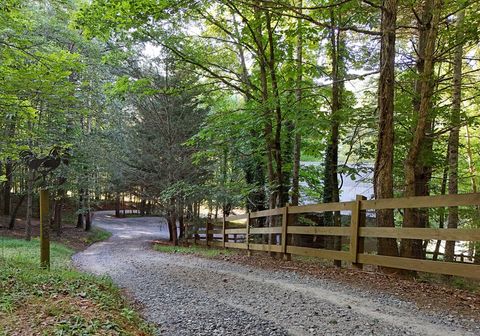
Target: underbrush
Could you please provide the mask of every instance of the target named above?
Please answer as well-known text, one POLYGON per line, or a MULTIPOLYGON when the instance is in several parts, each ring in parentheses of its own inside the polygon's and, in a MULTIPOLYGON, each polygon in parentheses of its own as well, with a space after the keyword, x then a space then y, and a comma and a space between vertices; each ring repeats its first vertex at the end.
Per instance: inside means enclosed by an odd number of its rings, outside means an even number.
POLYGON ((154 328, 145 322, 126 301, 117 287, 107 277, 100 278, 82 273, 70 267, 70 259, 73 251, 65 246, 57 243, 51 243, 51 271, 39 269, 39 240, 33 240, 29 242, 16 239, 0 237, 0 317, 0 335, 111 335, 154 335, 154 328))

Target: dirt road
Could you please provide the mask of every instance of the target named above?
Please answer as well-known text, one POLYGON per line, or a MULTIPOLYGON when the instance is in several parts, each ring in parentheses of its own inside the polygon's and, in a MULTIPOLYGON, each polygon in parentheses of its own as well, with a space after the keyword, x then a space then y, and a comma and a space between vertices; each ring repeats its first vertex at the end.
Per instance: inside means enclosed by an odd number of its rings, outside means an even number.
POLYGON ((162 218, 135 218, 117 219, 107 212, 96 213, 94 224, 113 233, 112 237, 107 241, 95 244, 74 256, 74 264, 83 270, 97 274, 108 275, 120 286, 128 290, 144 307, 144 316, 158 325, 159 334, 164 335, 433 335, 437 336, 470 335, 480 335, 480 327, 470 326, 466 322, 446 313, 442 314, 427 313, 418 309, 411 303, 402 301, 386 294, 362 291, 329 281, 316 279, 287 271, 272 272, 222 261, 204 259, 191 256, 160 253, 152 250, 150 241, 167 237, 166 224, 162 218))

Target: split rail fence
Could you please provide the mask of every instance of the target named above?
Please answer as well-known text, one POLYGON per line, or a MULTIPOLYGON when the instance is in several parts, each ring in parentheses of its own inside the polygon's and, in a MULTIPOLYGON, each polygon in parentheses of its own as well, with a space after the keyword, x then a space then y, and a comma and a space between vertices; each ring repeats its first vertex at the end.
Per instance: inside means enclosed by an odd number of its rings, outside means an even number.
POLYGON ((201 225, 194 225, 187 228, 187 241, 192 243, 218 247, 242 249, 250 251, 263 251, 283 254, 284 258, 289 258, 291 254, 346 261, 359 268, 366 264, 409 270, 459 276, 480 279, 480 265, 472 263, 449 262, 387 256, 365 251, 365 238, 385 238, 402 239, 480 242, 480 228, 469 229, 407 228, 366 226, 368 210, 419 208, 441 208, 465 206, 480 207, 480 193, 470 194, 430 196, 370 200, 358 195, 355 201, 297 206, 290 206, 215 219, 201 225), (298 225, 298 216, 338 211, 342 213, 351 212, 350 221, 339 226, 324 226, 298 225), (292 235, 306 235, 320 237, 341 237, 346 243, 341 250, 299 246, 291 239, 292 235), (259 218, 265 227, 255 227, 252 223, 259 218))

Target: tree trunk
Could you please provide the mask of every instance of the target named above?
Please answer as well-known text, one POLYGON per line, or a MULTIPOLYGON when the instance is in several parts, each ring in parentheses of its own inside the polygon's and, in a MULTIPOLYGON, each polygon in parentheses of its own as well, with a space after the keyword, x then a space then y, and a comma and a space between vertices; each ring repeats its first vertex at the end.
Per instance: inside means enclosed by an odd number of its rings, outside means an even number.
POLYGON ((92 214, 90 210, 91 209, 88 209, 85 218, 85 231, 91 231, 92 225, 92 214))
MULTIPOLYGON (((416 183, 416 169, 422 148, 424 144, 426 131, 431 120, 431 101, 433 89, 434 54, 436 45, 438 26, 440 20, 442 4, 442 0, 426 0, 424 8, 424 12, 422 16, 422 20, 419 24, 421 30, 418 50, 419 54, 418 67, 422 69, 419 73, 419 80, 417 84, 419 94, 419 101, 417 113, 417 120, 413 130, 413 137, 407 155, 405 162, 405 196, 415 196, 417 188, 416 183)), ((401 255, 404 257, 423 258, 423 249, 422 240, 404 239, 401 245, 401 255)), ((418 227, 420 222, 418 210, 413 209, 405 209, 404 216, 403 227, 418 227)))
POLYGON ((281 207, 284 205, 284 200, 288 198, 288 190, 285 192, 283 177, 283 164, 281 140, 282 126, 282 115, 280 98, 276 70, 276 64, 274 32, 271 23, 271 13, 267 11, 265 12, 266 20, 266 25, 268 36, 269 54, 268 65, 271 82, 271 87, 274 99, 274 107, 275 129, 273 145, 275 162, 276 192, 276 196, 275 207, 281 207), (286 192, 287 196, 284 196, 286 192))
POLYGON ((185 238, 185 232, 184 213, 184 202, 182 201, 179 202, 178 211, 178 219, 180 232, 179 233, 179 238, 185 238))
MULTIPOLYGON (((441 195, 445 195, 446 193, 446 189, 448 174, 448 156, 449 158, 448 152, 447 152, 445 165, 442 176, 441 191, 441 195)), ((445 208, 441 207, 443 208, 439 208, 439 228, 442 229, 444 228, 445 220, 445 208)), ((441 245, 441 240, 437 240, 432 258, 435 262, 438 258, 441 245)))
POLYGON ((3 192, 4 196, 4 206, 3 213, 5 216, 9 216, 11 212, 11 191, 13 183, 13 163, 11 159, 9 158, 8 157, 5 163, 5 175, 6 179, 4 182, 3 192))
POLYGON ((167 224, 169 232, 169 241, 172 242, 173 240, 173 225, 171 223, 171 218, 170 214, 168 214, 166 220, 167 218, 167 224))
MULTIPOLYGON (((295 137, 294 142, 293 161, 292 184, 291 204, 295 206, 299 205, 300 194, 299 185, 300 164, 301 150, 301 133, 299 129, 299 120, 301 119, 302 109, 302 99, 303 95, 302 93, 303 71, 303 42, 302 19, 297 19, 297 33, 296 56, 296 62, 297 72, 295 94, 296 102, 295 100, 296 107, 295 112, 296 112, 294 128, 294 133, 295 137)), ((303 0, 297 0, 297 7, 302 8, 303 6, 303 0)), ((300 10, 300 15, 302 13, 301 8, 300 10)))
MULTIPOLYGON (((451 116, 451 128, 448 145, 448 165, 449 169, 448 186, 448 190, 449 194, 458 194, 458 160, 459 142, 460 120, 462 92, 462 79, 463 37, 462 35, 464 15, 463 10, 458 13, 456 31, 456 46, 454 54, 453 94, 451 116)), ((448 229, 454 229, 458 228, 459 217, 458 212, 458 207, 449 207, 448 224, 448 229)), ((445 251, 445 261, 454 261, 455 247, 455 241, 447 241, 445 251)))
MULTIPOLYGON (((466 133, 467 147, 466 145, 467 153, 467 158, 469 170, 471 187, 473 193, 477 193, 477 175, 473 157, 470 131, 468 123, 466 126, 466 133)), ((473 251, 474 261, 475 264, 480 264, 480 242, 471 242, 473 251)), ((480 206, 476 206, 474 217, 475 228, 480 228, 480 206)))
POLYGON ((90 201, 90 192, 88 188, 87 187, 84 191, 85 212, 85 231, 90 231, 92 226, 92 217, 90 201))
POLYGON ((115 198, 115 217, 120 218, 121 214, 120 215, 121 203, 120 194, 121 193, 117 192, 115 198))
POLYGON ((76 228, 80 229, 84 227, 84 201, 83 196, 84 192, 83 189, 80 189, 79 192, 79 206, 78 204, 79 209, 78 211, 76 228))
POLYGON ((477 193, 477 184, 476 177, 477 179, 476 173, 477 175, 476 170, 473 158, 473 155, 471 141, 471 137, 469 127, 467 123, 466 128, 467 152, 468 170, 469 168, 470 179, 472 190, 473 193, 477 193))
POLYGON ((122 217, 125 218, 126 216, 126 208, 125 195, 123 192, 122 197, 122 217))
MULTIPOLYGON (((346 71, 343 56, 345 49, 344 42, 340 30, 332 29, 330 33, 332 72, 332 95, 331 99, 330 132, 325 157, 324 186, 323 203, 339 202, 338 166, 339 131, 340 125, 339 113, 342 108, 344 91, 343 79, 345 78, 346 71)), ((324 212, 324 224, 327 226, 339 226, 341 220, 339 212, 324 212)), ((341 237, 333 236, 327 240, 327 247, 336 250, 340 250, 341 246, 341 237)), ((331 12, 331 26, 337 26, 333 10, 331 12)), ((335 266, 341 266, 341 260, 334 260, 335 266)))
POLYGON ((170 241, 176 246, 178 245, 178 241, 177 222, 176 204, 174 198, 172 198, 170 202, 170 207, 169 207, 167 219, 169 227, 170 237, 170 241))
MULTIPOLYGON (((383 4, 381 28, 382 35, 381 40, 380 63, 380 71, 378 97, 379 120, 378 129, 377 151, 374 172, 374 193, 376 199, 389 198, 393 198, 393 165, 394 143, 394 127, 393 123, 394 113, 395 69, 395 48, 396 40, 397 0, 385 0, 383 4)), ((398 256, 398 247, 395 239, 381 238, 378 241, 378 255, 398 256)), ((378 227, 395 227, 394 220, 393 210, 376 210, 376 221, 378 227)))
POLYGON ((260 86, 262 106, 263 128, 263 135, 266 147, 266 157, 269 187, 269 208, 275 208, 276 195, 276 191, 279 188, 275 188, 276 179, 274 167, 274 155, 275 149, 273 135, 272 114, 269 105, 269 92, 267 74, 267 58, 265 54, 265 47, 263 41, 263 35, 261 23, 262 22, 260 6, 257 0, 258 6, 254 6, 254 14, 257 27, 255 33, 255 41, 259 66, 260 86))
POLYGON ((140 216, 145 216, 146 212, 146 199, 142 198, 140 204, 140 216))
POLYGON ((11 213, 9 225, 9 230, 13 230, 14 228, 17 215, 18 211, 26 197, 26 194, 23 194, 18 200, 18 202, 13 210, 13 212, 11 213))
POLYGON ((61 189, 58 190, 58 196, 57 194, 58 199, 55 201, 53 226, 56 233, 58 237, 61 236, 62 230, 62 213, 64 204, 65 194, 65 190, 61 189))
POLYGON ((26 215, 25 236, 25 240, 30 241, 32 236, 32 224, 31 222, 33 210, 33 185, 35 176, 33 175, 35 174, 33 169, 28 168, 27 185, 27 194, 26 215))

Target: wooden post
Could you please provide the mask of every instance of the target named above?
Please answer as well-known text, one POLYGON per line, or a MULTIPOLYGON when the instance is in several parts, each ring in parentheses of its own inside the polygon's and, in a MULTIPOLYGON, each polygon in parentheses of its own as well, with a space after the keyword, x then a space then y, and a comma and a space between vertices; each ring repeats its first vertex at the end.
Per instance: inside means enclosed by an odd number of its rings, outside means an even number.
POLYGON ((285 205, 282 217, 282 231, 281 238, 282 254, 283 260, 287 260, 287 261, 291 260, 291 254, 287 253, 287 239, 289 220, 289 211, 288 204, 285 205))
POLYGON ((364 238, 359 237, 359 228, 365 225, 366 219, 366 211, 361 210, 361 202, 367 198, 362 195, 356 195, 356 201, 353 207, 351 217, 351 226, 350 245, 350 249, 352 265, 355 268, 362 269, 364 265, 357 263, 358 258, 358 254, 364 252, 364 238))
POLYGON ((209 244, 209 234, 210 224, 208 218, 207 218, 205 231, 206 235, 206 245, 208 248, 209 244))
POLYGON ((251 215, 249 211, 247 214, 246 231, 245 242, 247 246, 247 255, 250 256, 253 254, 249 248, 249 244, 250 228, 250 223, 251 219, 250 217, 251 215))
POLYGON ((223 248, 225 248, 225 244, 228 240, 228 235, 225 234, 226 226, 226 219, 225 214, 223 214, 222 229, 222 238, 223 248))
POLYGON ((193 242, 195 246, 197 244, 198 232, 198 222, 196 218, 193 220, 195 220, 194 224, 192 225, 194 225, 193 236, 193 242))
POLYGON ((40 267, 46 269, 50 269, 50 234, 49 201, 49 191, 45 189, 41 189, 40 192, 40 267))

